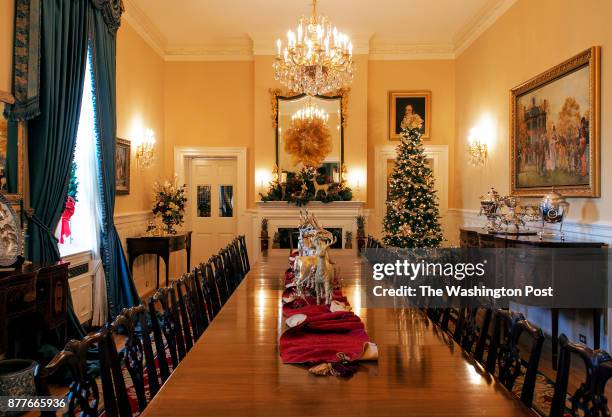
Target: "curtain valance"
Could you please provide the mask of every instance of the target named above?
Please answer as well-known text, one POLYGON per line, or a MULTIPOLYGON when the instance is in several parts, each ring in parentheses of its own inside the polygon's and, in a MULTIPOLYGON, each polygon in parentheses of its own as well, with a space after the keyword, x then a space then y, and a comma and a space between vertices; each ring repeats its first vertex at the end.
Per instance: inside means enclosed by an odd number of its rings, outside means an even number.
POLYGON ((92 3, 97 9, 101 11, 105 23, 110 33, 114 35, 120 26, 121 20, 121 16, 124 10, 123 0, 91 0, 92 3))

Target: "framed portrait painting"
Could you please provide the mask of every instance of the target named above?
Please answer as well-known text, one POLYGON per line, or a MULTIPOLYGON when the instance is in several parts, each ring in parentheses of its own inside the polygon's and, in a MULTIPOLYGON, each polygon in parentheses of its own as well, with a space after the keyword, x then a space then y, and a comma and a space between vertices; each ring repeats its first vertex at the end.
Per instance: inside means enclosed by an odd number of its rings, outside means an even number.
POLYGON ((589 197, 600 197, 600 47, 592 47, 522 84, 512 89, 510 93, 510 144, 511 190, 513 194, 534 196, 543 195, 553 187, 564 196, 589 197))
POLYGON ((130 167, 131 145, 130 141, 125 139, 117 138, 116 142, 115 161, 115 169, 116 191, 116 195, 125 195, 130 193, 130 167))
POLYGON ((431 91, 391 91, 389 94, 389 105, 388 109, 389 123, 389 140, 400 140, 402 132, 408 121, 414 122, 415 119, 422 123, 421 128, 422 138, 427 140, 430 136, 431 116, 431 91))

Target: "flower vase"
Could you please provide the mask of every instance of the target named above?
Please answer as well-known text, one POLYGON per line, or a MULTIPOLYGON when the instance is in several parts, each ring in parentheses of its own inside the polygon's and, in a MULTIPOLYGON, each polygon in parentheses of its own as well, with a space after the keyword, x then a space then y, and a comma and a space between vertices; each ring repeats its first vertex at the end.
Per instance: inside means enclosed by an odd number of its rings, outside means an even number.
POLYGON ((168 235, 175 235, 177 232, 175 228, 173 227, 175 226, 174 222, 170 221, 168 222, 164 222, 165 228, 165 233, 168 235))

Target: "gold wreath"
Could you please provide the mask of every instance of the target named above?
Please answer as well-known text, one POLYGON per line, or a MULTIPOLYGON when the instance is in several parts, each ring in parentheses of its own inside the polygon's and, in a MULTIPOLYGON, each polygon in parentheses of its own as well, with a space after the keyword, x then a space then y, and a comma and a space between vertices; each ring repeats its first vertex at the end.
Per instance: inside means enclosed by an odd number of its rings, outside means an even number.
POLYGON ((331 135, 325 123, 321 119, 296 119, 285 132, 283 138, 285 143, 284 147, 287 154, 291 155, 293 164, 296 165, 301 162, 303 165, 318 168, 326 157, 332 150, 332 144, 331 135))

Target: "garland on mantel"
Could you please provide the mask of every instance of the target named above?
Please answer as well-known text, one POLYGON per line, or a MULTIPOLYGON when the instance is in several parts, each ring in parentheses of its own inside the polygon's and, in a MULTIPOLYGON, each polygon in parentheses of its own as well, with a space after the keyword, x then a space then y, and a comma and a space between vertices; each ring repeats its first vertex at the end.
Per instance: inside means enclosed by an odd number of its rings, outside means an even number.
POLYGON ((346 185, 345 181, 338 183, 333 183, 330 178, 326 177, 324 169, 304 168, 295 173, 291 172, 287 172, 287 180, 285 184, 281 184, 277 178, 269 184, 270 186, 266 194, 260 193, 261 200, 264 202, 271 201, 283 201, 300 206, 306 205, 312 201, 319 201, 325 203, 329 203, 335 201, 351 201, 353 197, 352 190, 346 185))

